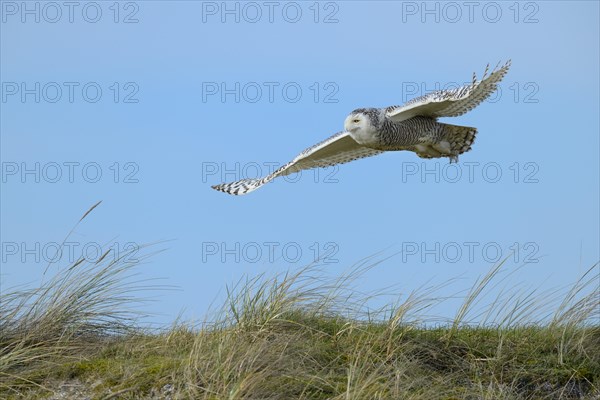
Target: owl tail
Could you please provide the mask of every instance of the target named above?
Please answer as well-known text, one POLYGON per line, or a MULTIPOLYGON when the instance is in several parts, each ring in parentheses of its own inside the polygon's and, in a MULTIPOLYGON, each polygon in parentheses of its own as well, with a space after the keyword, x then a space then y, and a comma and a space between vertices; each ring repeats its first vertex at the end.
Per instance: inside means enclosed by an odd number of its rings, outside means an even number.
POLYGON ((471 127, 454 125, 442 123, 443 127, 443 133, 439 143, 445 147, 443 153, 449 154, 451 161, 457 161, 459 155, 470 150, 477 133, 477 128, 471 127))

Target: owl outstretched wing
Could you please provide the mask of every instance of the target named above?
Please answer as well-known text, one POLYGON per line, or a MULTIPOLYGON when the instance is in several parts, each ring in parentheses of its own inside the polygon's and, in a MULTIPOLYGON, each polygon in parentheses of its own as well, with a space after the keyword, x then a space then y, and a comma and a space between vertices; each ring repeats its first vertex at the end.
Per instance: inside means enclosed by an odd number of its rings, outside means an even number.
POLYGON ((441 117, 453 117, 461 115, 473 109, 490 96, 497 88, 498 84, 506 74, 511 64, 510 60, 500 68, 497 66, 488 76, 489 63, 485 70, 482 78, 479 82, 474 74, 470 84, 454 89, 436 91, 413 99, 401 106, 394 106, 386 108, 386 116, 396 123, 416 116, 441 117))
POLYGON ((285 176, 299 171, 313 168, 324 167, 345 163, 361 158, 373 156, 383 152, 366 147, 359 144, 350 136, 349 132, 342 131, 319 143, 305 150, 290 162, 284 165, 269 175, 263 178, 253 179, 244 179, 234 182, 221 184, 212 186, 213 189, 234 195, 243 195, 255 190, 279 176, 285 176))

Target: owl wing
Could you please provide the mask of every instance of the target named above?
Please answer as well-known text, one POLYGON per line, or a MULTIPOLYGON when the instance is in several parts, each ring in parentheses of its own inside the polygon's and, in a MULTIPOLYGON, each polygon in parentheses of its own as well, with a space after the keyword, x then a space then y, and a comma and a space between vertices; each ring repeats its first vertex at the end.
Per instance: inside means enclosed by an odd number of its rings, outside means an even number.
POLYGON ((235 182, 216 185, 211 188, 233 195, 242 195, 253 191, 276 178, 280 176, 285 176, 299 171, 313 168, 324 167, 345 163, 361 158, 373 156, 383 152, 360 145, 350 135, 348 131, 339 132, 327 139, 305 150, 290 162, 284 165, 269 175, 263 178, 253 179, 243 179, 235 182))
POLYGON ((489 64, 486 68, 481 81, 478 81, 474 72, 473 79, 470 84, 454 89, 436 91, 413 99, 401 106, 393 106, 387 108, 387 115, 393 122, 399 122, 417 116, 442 117, 453 117, 461 115, 473 109, 490 96, 497 88, 498 84, 506 74, 511 64, 510 60, 500 68, 497 66, 488 76, 489 64))

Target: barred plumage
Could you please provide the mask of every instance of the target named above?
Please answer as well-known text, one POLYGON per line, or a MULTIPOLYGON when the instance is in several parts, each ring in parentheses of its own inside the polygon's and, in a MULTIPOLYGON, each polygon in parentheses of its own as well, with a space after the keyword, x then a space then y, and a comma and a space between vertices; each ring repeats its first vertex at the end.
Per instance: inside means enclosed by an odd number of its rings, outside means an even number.
POLYGON ((410 100, 402 106, 391 106, 386 109, 387 116, 394 121, 397 122, 411 118, 417 115, 435 117, 453 117, 462 115, 471 110, 477 106, 486 99, 497 89, 497 85, 507 73, 512 61, 508 60, 502 67, 498 68, 499 62, 488 77, 489 63, 486 67, 481 81, 478 81, 474 72, 471 84, 454 89, 436 91, 410 100))
POLYGON ((315 145, 308 148, 298 155, 295 159, 279 168, 271 174, 261 179, 244 179, 234 182, 212 186, 213 189, 235 195, 239 195, 248 193, 254 190, 280 176, 285 176, 306 169, 321 167, 326 167, 338 164, 346 163, 357 159, 371 156, 382 153, 382 151, 358 145, 352 138, 348 132, 343 131, 335 134, 329 138, 315 145))
POLYGON ((457 162, 459 155, 470 150, 477 132, 477 128, 440 123, 436 119, 440 117, 452 117, 461 115, 473 109, 487 98, 497 89, 497 85, 506 74, 510 66, 510 59, 504 66, 495 68, 488 76, 489 64, 486 68, 481 81, 477 80, 474 73, 471 84, 452 90, 440 90, 411 100, 401 106, 394 106, 383 108, 363 108, 354 110, 345 120, 344 130, 317 144, 306 149, 295 158, 271 174, 261 179, 244 179, 234 182, 211 186, 216 190, 235 195, 246 194, 279 177, 310 168, 325 167, 379 154, 385 151, 395 151, 406 150, 415 152, 419 157, 426 158, 448 157, 451 162, 457 162))

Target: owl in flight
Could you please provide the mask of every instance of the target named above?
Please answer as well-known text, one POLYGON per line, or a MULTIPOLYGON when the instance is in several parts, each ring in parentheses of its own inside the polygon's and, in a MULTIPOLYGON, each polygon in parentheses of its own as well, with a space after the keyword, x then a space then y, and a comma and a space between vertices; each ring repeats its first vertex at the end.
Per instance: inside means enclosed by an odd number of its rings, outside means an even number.
POLYGON ((454 89, 436 91, 413 99, 401 106, 392 106, 384 108, 362 108, 352 111, 345 120, 344 130, 305 150, 294 159, 264 178, 254 179, 243 179, 235 182, 216 185, 211 188, 233 195, 243 195, 255 190, 279 176, 285 176, 302 170, 321 167, 326 167, 376 155, 386 151, 395 151, 406 150, 415 152, 420 158, 433 158, 448 157, 451 162, 457 162, 459 155, 470 150, 477 132, 477 128, 443 123, 436 121, 440 117, 455 117, 466 113, 477 106, 491 95, 510 67, 510 60, 498 69, 498 65, 488 76, 489 64, 485 70, 482 78, 479 82, 474 74, 470 84, 454 89))

